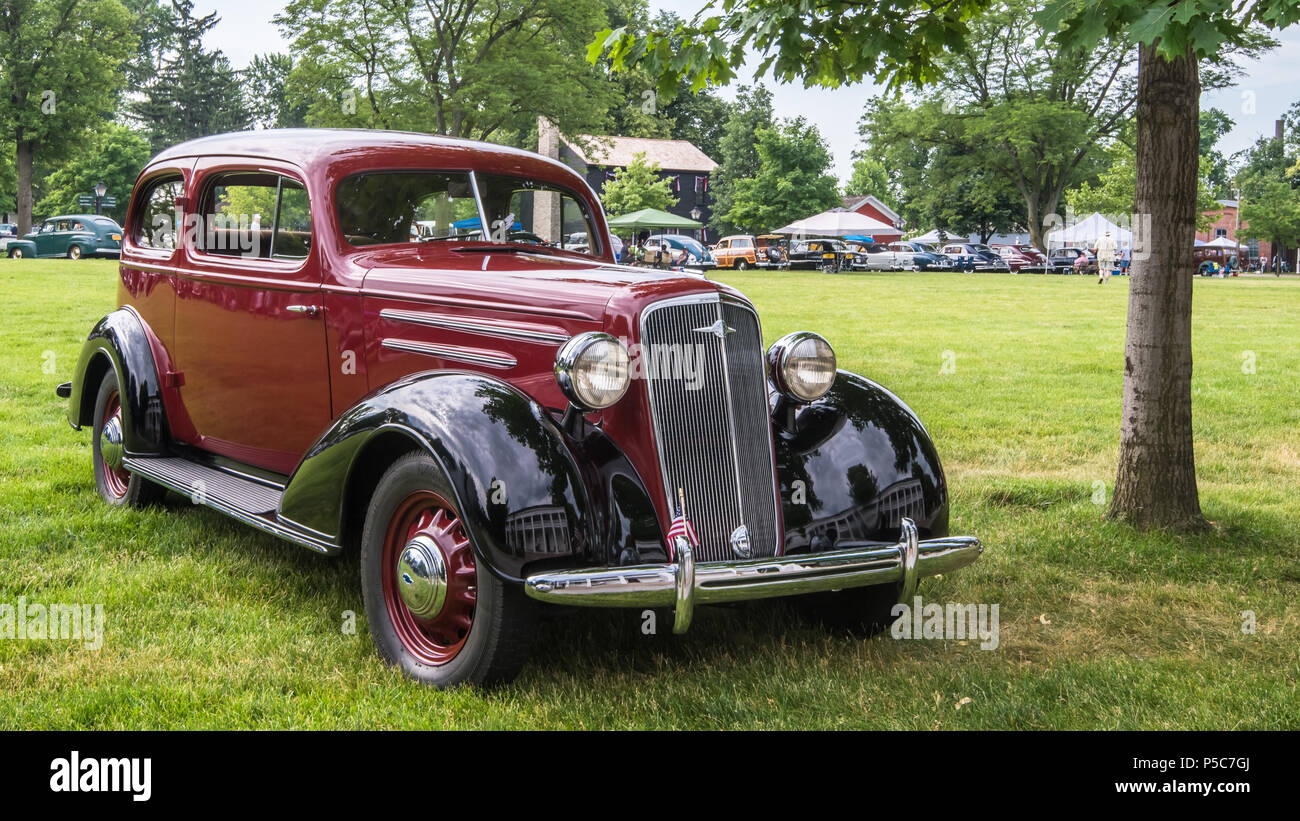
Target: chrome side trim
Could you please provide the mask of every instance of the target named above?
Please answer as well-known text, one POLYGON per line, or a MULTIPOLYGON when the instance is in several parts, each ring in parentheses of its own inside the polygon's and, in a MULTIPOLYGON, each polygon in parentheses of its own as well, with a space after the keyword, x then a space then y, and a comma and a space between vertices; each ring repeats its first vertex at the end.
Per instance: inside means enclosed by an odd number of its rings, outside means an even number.
POLYGON ((523 341, 547 344, 559 344, 568 340, 571 335, 564 333, 556 333, 505 327, 494 324, 461 319, 443 314, 437 314, 399 309, 384 308, 380 312, 380 318, 432 327, 523 341))
MULTIPOLYGON (((339 546, 330 541, 318 538, 285 526, 277 520, 249 513, 209 493, 198 497, 200 503, 240 522, 277 537, 327 555, 336 555, 339 551, 339 546)), ((193 498, 193 488, 187 484, 176 480, 164 472, 156 470, 148 458, 138 459, 128 457, 123 461, 127 469, 180 494, 193 498)))
MULTIPOLYGON (((977 561, 984 548, 975 537, 948 537, 917 541, 914 522, 904 518, 903 532, 898 543, 865 543, 835 551, 739 561, 695 564, 692 558, 669 564, 552 572, 531 575, 524 581, 527 595, 540 601, 580 606, 619 607, 676 607, 675 630, 689 628, 696 605, 751 600, 900 582, 907 588, 909 574, 915 579, 949 572, 977 561), (914 564, 908 567, 909 555, 914 556, 914 564)), ((678 554, 690 557, 689 549, 678 554)))
POLYGON ((496 352, 485 352, 456 346, 442 345, 390 338, 384 338, 381 344, 383 348, 393 350, 432 356, 444 359, 501 368, 514 368, 518 360, 507 354, 496 352))

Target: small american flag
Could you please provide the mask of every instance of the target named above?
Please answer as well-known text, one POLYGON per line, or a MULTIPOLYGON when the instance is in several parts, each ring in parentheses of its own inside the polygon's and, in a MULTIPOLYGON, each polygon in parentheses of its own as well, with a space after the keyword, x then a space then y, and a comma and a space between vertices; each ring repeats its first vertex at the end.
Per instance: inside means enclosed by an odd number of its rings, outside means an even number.
POLYGON ((685 510, 684 495, 682 489, 678 488, 679 505, 676 517, 672 520, 668 534, 668 538, 670 542, 679 537, 685 539, 694 548, 699 548, 700 542, 692 524, 686 516, 685 510))

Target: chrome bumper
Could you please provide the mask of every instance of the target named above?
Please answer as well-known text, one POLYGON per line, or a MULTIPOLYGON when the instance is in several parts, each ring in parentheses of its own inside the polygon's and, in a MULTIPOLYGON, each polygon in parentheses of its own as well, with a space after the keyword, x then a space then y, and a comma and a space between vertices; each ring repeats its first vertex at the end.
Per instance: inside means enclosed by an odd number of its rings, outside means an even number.
POLYGON ((949 537, 920 541, 914 521, 904 518, 900 540, 896 544, 870 543, 835 551, 726 562, 695 563, 691 549, 683 540, 676 541, 676 563, 542 573, 526 577, 525 588, 529 597, 546 602, 580 606, 674 608, 674 633, 684 633, 690 626, 695 605, 709 604, 794 595, 901 581, 900 601, 911 601, 920 578, 948 572, 974 562, 984 550, 979 540, 973 537, 949 537))

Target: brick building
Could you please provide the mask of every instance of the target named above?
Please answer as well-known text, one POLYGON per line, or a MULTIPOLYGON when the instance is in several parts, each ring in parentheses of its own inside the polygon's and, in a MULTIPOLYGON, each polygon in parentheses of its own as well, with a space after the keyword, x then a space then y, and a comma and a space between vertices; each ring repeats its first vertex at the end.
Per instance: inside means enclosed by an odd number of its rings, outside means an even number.
MULTIPOLYGON (((595 135, 580 135, 571 140, 565 138, 543 119, 539 125, 539 152, 565 162, 585 177, 589 185, 599 195, 606 181, 613 178, 617 170, 630 164, 638 153, 644 153, 647 164, 659 166, 658 178, 669 180, 672 193, 677 199, 677 204, 667 210, 673 214, 707 224, 711 215, 712 198, 709 191, 710 179, 718 164, 689 141, 678 140, 595 135)), ((701 234, 704 241, 711 241, 706 230, 691 233, 701 234)))
MULTIPOLYGON (((1270 242, 1251 236, 1248 225, 1239 221, 1238 200, 1217 200, 1218 208, 1202 213, 1212 219, 1210 227, 1206 230, 1197 232, 1196 239, 1207 242, 1223 237, 1243 243, 1247 246, 1250 261, 1262 257, 1271 261, 1276 251, 1270 242)), ((1297 253, 1296 246, 1299 242, 1284 251, 1291 271, 1296 271, 1297 253)))

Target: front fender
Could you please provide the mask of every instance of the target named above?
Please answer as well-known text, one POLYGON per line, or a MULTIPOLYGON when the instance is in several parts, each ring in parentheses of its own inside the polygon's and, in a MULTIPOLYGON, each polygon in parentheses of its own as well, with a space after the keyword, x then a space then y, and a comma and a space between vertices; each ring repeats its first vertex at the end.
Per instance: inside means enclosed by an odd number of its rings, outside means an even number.
POLYGON ((391 458, 382 454, 401 453, 400 437, 431 454, 448 477, 478 556, 500 578, 521 582, 527 564, 556 558, 571 566, 575 556, 599 557, 606 516, 595 514, 579 461, 558 424, 542 407, 505 382, 478 374, 458 372, 431 372, 410 376, 373 393, 342 414, 311 448, 291 478, 281 501, 281 516, 343 544, 355 529, 350 516, 364 509, 375 481, 391 458))
POLYGON ((24 256, 30 258, 37 258, 37 248, 33 241, 21 239, 12 239, 6 244, 4 252, 8 256, 16 249, 21 249, 24 256))
POLYGON ((148 333, 139 316, 129 308, 121 308, 105 316, 94 326, 82 348, 71 384, 68 419, 74 428, 92 424, 96 393, 103 378, 110 368, 116 373, 122 405, 125 449, 129 455, 147 455, 163 453, 167 435, 161 384, 148 333))
POLYGON ((920 420, 899 398, 872 380, 841 370, 826 397, 797 411, 791 431, 778 424, 774 427, 775 453, 783 504, 785 553, 830 550, 847 542, 896 540, 903 516, 913 519, 924 539, 948 536, 948 503, 946 481, 935 447, 920 420))

